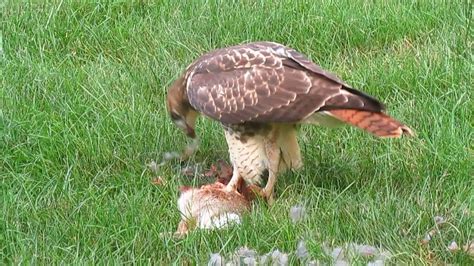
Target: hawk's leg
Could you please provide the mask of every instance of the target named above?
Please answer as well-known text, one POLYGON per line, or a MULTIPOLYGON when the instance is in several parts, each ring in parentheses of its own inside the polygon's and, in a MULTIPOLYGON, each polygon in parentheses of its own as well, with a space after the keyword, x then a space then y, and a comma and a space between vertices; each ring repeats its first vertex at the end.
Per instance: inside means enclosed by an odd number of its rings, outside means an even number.
POLYGON ((240 177, 240 175, 238 169, 234 164, 233 166, 233 174, 231 179, 227 185, 225 189, 227 191, 233 191, 237 190, 237 187, 239 183, 240 177))
POLYGON ((269 205, 273 204, 274 200, 274 188, 276 181, 278 173, 281 155, 280 147, 274 139, 270 139, 265 143, 265 147, 267 155, 268 161, 268 172, 269 170, 268 180, 266 185, 261 192, 261 194, 266 200, 269 205))
POLYGON ((239 168, 236 162, 236 155, 235 153, 240 149, 235 149, 236 143, 235 136, 229 131, 225 129, 224 131, 227 143, 228 143, 230 160, 233 168, 233 173, 231 179, 224 190, 228 191, 228 192, 237 190, 237 187, 239 183, 239 181, 241 177, 239 170, 239 168))

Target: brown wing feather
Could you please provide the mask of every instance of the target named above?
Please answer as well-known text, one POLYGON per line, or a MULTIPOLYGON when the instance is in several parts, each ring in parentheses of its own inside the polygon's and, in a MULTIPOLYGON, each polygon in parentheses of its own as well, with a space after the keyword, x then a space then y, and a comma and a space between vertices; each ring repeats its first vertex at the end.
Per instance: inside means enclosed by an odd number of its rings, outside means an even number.
POLYGON ((345 108, 352 109, 368 110, 378 112, 384 107, 375 99, 351 88, 334 75, 322 69, 294 50, 275 43, 259 42, 216 50, 204 55, 188 68, 187 77, 187 90, 189 101, 194 108, 208 116, 227 124, 237 124, 247 122, 297 122, 302 120, 317 111, 345 108))

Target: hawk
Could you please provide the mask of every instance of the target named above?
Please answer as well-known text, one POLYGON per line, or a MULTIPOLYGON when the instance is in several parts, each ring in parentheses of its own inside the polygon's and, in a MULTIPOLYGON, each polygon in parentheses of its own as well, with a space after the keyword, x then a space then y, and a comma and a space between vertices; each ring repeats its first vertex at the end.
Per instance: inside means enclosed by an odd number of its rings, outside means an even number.
POLYGON ((203 55, 188 66, 186 70, 169 88, 167 96, 167 109, 175 125, 183 130, 190 138, 195 138, 195 122, 199 114, 220 122, 224 130, 234 174, 225 189, 235 190, 241 177, 249 185, 263 186, 262 181, 267 181, 260 194, 269 202, 273 201, 273 189, 278 174, 288 169, 299 169, 302 165, 301 154, 297 139, 297 131, 300 124, 313 124, 326 126, 344 123, 358 127, 378 137, 399 137, 403 135, 413 135, 410 128, 384 113, 384 105, 373 97, 353 88, 336 76, 311 61, 304 55, 289 47, 273 42, 253 42, 214 50, 203 55))

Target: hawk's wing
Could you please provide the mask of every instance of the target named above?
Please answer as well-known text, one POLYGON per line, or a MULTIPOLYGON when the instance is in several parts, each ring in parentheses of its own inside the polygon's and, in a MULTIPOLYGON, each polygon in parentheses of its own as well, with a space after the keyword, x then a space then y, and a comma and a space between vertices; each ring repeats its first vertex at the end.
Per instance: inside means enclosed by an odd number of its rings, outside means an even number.
POLYGON ((323 70, 304 56, 294 50, 279 44, 268 42, 259 42, 216 50, 201 57, 189 67, 186 75, 187 79, 187 94, 191 105, 197 110, 208 116, 227 124, 236 124, 246 122, 298 122, 318 111, 337 109, 351 109, 378 112, 383 111, 383 105, 375 99, 350 87, 334 75, 323 70))

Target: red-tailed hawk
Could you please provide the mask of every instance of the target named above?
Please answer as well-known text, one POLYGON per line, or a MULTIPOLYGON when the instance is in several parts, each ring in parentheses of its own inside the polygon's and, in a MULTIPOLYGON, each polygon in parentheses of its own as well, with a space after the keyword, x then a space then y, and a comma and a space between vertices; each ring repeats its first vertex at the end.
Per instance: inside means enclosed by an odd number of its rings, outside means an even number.
POLYGON ((300 151, 297 140, 297 126, 301 124, 310 124, 329 125, 335 122, 343 122, 360 128, 378 137, 399 137, 404 134, 412 135, 412 131, 406 126, 385 114, 383 104, 376 99, 351 87, 333 74, 324 70, 302 54, 281 44, 270 42, 255 42, 215 50, 203 55, 190 65, 186 70, 170 87, 167 98, 167 108, 174 123, 190 137, 195 138, 194 126, 198 113, 222 123, 233 168, 233 176, 227 187, 228 191, 235 189, 240 178, 251 184, 261 185, 262 179, 269 179, 260 193, 271 202, 277 174, 283 170, 300 168, 302 164, 300 151))

